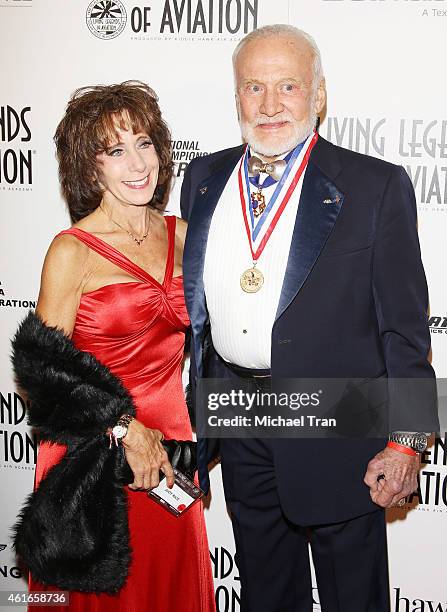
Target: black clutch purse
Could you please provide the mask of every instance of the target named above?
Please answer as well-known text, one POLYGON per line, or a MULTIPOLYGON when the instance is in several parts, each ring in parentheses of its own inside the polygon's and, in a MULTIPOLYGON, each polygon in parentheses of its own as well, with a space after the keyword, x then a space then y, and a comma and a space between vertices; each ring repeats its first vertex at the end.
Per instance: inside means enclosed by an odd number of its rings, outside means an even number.
MULTIPOLYGON (((181 472, 191 480, 194 480, 194 475, 197 469, 197 443, 193 441, 163 440, 162 444, 166 451, 170 462, 172 466, 181 472)), ((123 460, 122 477, 121 484, 131 484, 134 480, 133 473, 126 460, 124 450, 122 450, 123 460)), ((160 477, 164 477, 164 473, 160 473, 160 477)))

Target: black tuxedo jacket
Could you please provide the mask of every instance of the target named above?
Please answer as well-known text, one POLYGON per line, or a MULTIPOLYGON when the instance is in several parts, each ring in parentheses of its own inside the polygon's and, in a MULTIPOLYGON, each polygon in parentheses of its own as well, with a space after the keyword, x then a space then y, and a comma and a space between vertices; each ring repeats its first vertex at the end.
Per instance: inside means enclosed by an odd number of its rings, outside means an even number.
MULTIPOLYGON (((417 233, 416 205, 413 188, 404 168, 338 147, 319 137, 310 157, 303 184, 284 281, 272 334, 271 371, 273 378, 345 377, 375 379, 381 377, 405 379, 434 379, 434 372, 427 359, 430 343, 427 319, 428 298, 417 233)), ((293 522, 304 525, 342 521, 375 509, 363 479, 369 460, 385 446, 385 440, 375 439, 328 440, 283 439, 272 441, 279 496, 284 512, 293 522)), ((181 197, 182 216, 189 221, 183 264, 186 301, 192 328, 191 353, 191 391, 201 376, 227 377, 224 363, 209 349, 204 372, 204 343, 211 340, 206 337, 208 316, 203 281, 204 260, 211 218, 227 180, 244 151, 241 146, 192 160, 185 174, 181 197)), ((416 430, 423 424, 426 432, 438 429, 435 391, 428 401, 414 403, 406 415, 393 416, 393 406, 389 405, 391 429, 416 430)), ((207 463, 217 451, 215 440, 199 441, 199 471, 202 487, 208 487, 207 463)))

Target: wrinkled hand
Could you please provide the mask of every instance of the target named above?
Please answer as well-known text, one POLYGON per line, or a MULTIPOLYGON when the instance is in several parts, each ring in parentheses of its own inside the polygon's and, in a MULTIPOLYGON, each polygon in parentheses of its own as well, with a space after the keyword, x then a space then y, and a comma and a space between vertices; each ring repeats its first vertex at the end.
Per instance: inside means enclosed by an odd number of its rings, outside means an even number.
POLYGON ((163 437, 160 431, 153 429, 146 428, 142 423, 135 419, 129 424, 127 433, 123 440, 123 445, 127 461, 134 475, 134 482, 129 484, 129 488, 134 490, 143 489, 150 489, 159 485, 159 472, 162 471, 166 477, 167 485, 171 488, 174 483, 175 476, 167 454, 161 443, 163 437))
POLYGON ((420 455, 408 455, 395 450, 387 447, 379 453, 369 462, 364 481, 370 488, 371 499, 378 505, 384 508, 389 508, 397 505, 398 502, 409 495, 417 489, 417 475, 419 471, 421 462, 420 455), (382 473, 385 477, 378 481, 376 480, 382 473))

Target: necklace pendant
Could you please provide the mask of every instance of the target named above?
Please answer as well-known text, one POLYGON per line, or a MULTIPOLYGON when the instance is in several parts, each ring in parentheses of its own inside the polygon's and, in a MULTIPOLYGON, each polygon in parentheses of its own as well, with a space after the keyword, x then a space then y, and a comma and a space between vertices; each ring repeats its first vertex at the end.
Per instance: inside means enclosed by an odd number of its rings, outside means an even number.
POLYGON ((141 245, 147 237, 148 236, 148 232, 139 239, 134 236, 130 231, 126 230, 125 230, 128 234, 135 242, 138 245, 136 246, 141 246, 141 245))
POLYGON ((253 213, 256 218, 260 216, 264 211, 266 207, 265 198, 261 191, 257 191, 259 192, 251 193, 251 201, 253 213))
POLYGON ((147 237, 149 233, 150 229, 151 219, 150 211, 151 210, 147 209, 148 215, 148 221, 147 230, 145 234, 139 239, 130 231, 121 225, 112 218, 110 214, 105 211, 102 206, 102 201, 99 208, 104 214, 111 222, 122 230, 126 232, 131 239, 135 242, 139 247, 147 237))

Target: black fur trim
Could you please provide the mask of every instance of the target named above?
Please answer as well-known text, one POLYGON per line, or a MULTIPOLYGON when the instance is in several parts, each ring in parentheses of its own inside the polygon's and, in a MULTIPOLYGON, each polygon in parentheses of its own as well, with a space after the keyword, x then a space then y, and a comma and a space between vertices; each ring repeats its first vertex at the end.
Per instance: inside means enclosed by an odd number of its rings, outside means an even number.
POLYGON ((70 339, 60 330, 46 326, 39 317, 30 312, 21 324, 14 338, 12 360, 17 381, 31 402, 27 420, 43 439, 68 445, 64 459, 51 468, 36 490, 28 498, 14 528, 14 545, 19 558, 39 582, 66 590, 115 593, 123 586, 128 574, 130 559, 127 500, 123 485, 126 463, 122 449, 113 445, 111 449, 105 432, 123 413, 136 414, 130 395, 117 378, 91 354, 78 350, 70 339))
POLYGON ((135 409, 131 397, 118 378, 114 375, 92 355, 76 348, 73 343, 61 330, 45 325, 38 316, 30 312, 20 325, 12 342, 13 353, 12 363, 18 385, 25 391, 32 404, 28 412, 28 424, 38 429, 40 438, 64 444, 68 444, 97 435, 103 435, 107 428, 114 425, 121 414, 126 413, 135 415, 135 409))

